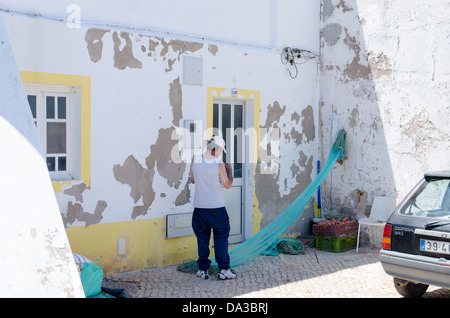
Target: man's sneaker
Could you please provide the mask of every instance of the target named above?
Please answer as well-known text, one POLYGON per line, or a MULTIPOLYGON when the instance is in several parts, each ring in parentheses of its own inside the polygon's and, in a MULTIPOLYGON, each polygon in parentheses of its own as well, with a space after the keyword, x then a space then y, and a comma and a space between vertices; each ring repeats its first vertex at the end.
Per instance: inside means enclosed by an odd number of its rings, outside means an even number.
POLYGON ((226 269, 221 269, 218 276, 219 279, 223 280, 236 278, 236 274, 234 274, 230 269, 224 270, 226 269))
POLYGON ((204 279, 209 279, 209 275, 208 271, 199 270, 196 275, 199 277, 203 278, 204 279))

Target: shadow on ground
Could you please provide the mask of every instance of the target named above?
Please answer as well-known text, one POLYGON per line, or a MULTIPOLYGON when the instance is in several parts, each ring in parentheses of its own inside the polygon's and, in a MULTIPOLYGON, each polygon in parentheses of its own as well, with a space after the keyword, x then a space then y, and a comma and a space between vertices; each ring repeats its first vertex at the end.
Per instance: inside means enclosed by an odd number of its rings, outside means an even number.
MULTIPOLYGON (((135 272, 109 276, 104 279, 104 287, 126 289, 134 298, 288 298, 324 297, 331 298, 397 298, 401 297, 395 290, 391 276, 385 274, 379 262, 377 249, 360 248, 358 253, 354 250, 338 253, 327 252, 310 249, 304 255, 294 255, 280 254, 276 256, 266 256, 250 268, 238 271, 238 276, 235 280, 221 281, 216 279, 202 280, 193 274, 177 271, 175 266, 147 269, 135 272)), ((424 297, 429 298, 450 298, 450 291, 445 289, 431 287, 424 297)))

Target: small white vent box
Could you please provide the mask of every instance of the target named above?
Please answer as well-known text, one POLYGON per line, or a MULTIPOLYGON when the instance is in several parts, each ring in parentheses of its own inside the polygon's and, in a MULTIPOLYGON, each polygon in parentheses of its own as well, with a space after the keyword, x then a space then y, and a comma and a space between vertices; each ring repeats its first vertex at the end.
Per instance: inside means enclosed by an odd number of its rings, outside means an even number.
POLYGON ((189 213, 185 213, 175 214, 166 215, 166 235, 165 233, 166 238, 172 238, 195 235, 192 228, 192 218, 193 212, 189 213))

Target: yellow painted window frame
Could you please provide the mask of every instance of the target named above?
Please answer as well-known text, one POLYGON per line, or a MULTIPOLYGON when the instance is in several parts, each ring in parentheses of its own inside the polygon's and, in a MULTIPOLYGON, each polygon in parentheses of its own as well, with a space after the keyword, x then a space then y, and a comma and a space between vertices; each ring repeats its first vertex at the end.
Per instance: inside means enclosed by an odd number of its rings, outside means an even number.
POLYGON ((47 73, 40 72, 20 71, 20 75, 23 83, 54 85, 77 86, 81 88, 81 180, 55 181, 52 182, 55 193, 62 192, 63 185, 70 185, 75 182, 79 183, 81 181, 85 183, 86 187, 90 186, 90 160, 91 156, 90 149, 91 121, 91 76, 86 76, 65 74, 47 73))

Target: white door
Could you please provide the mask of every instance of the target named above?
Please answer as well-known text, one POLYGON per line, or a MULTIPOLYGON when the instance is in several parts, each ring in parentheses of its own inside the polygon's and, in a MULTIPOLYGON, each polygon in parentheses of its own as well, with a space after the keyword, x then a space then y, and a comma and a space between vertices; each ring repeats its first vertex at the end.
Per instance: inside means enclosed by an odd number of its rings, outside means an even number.
POLYGON ((227 153, 223 153, 223 161, 232 165, 234 181, 231 189, 224 189, 224 196, 226 208, 230 219, 231 230, 229 240, 229 244, 239 243, 244 240, 244 228, 243 224, 244 216, 244 176, 245 178, 244 167, 245 153, 246 149, 244 131, 244 112, 244 101, 214 101, 213 106, 213 134, 222 136, 226 143, 226 149, 227 153))

